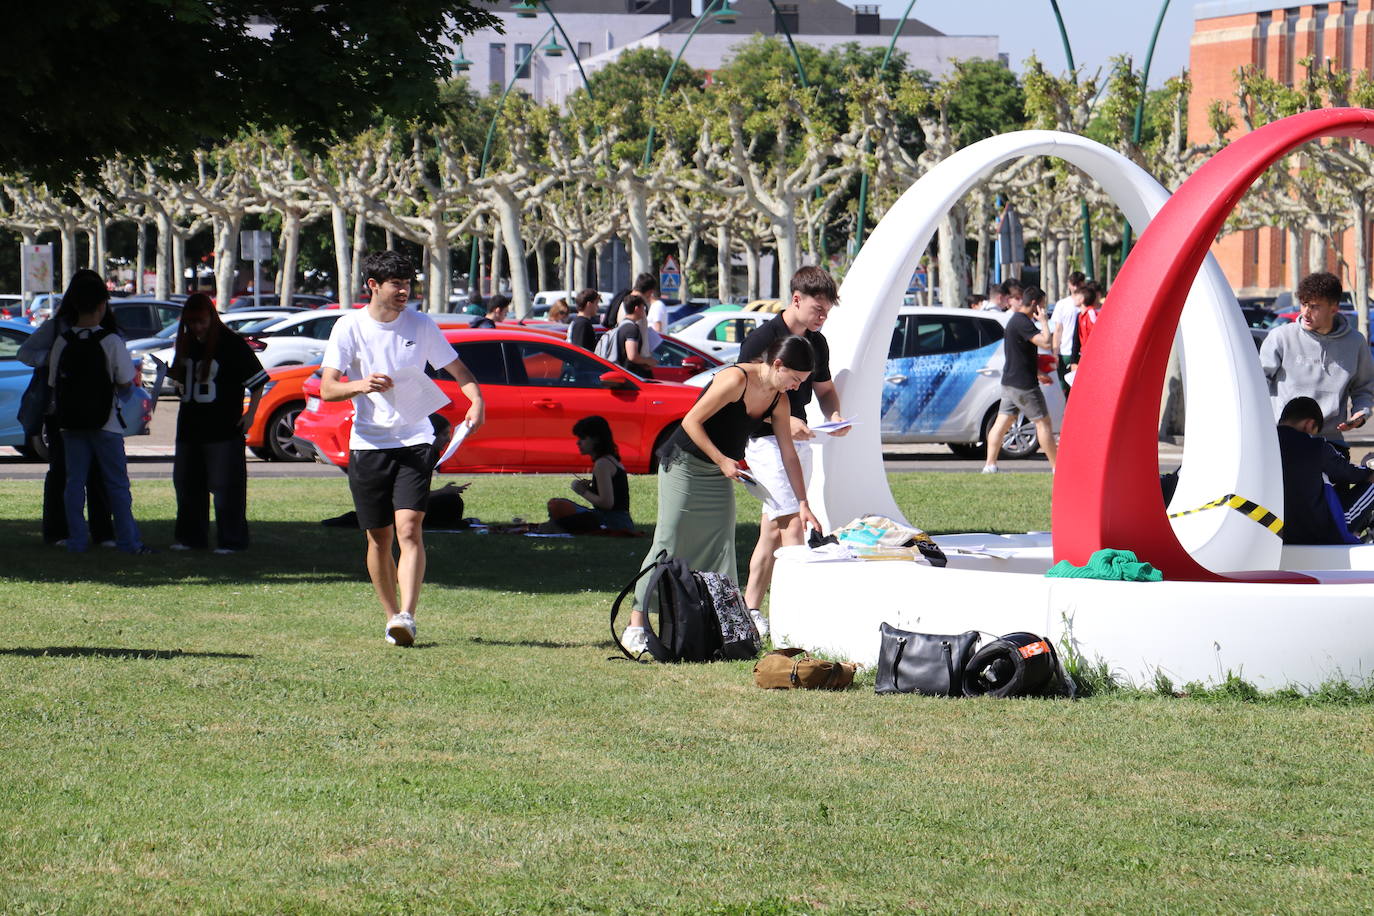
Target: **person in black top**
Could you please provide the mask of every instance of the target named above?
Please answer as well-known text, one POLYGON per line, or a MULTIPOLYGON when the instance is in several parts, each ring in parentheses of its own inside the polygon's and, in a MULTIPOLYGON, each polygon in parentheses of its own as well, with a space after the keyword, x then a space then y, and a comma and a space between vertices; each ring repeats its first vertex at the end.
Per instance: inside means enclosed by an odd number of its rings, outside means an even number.
POLYGON ((1352 541, 1346 534, 1362 532, 1369 528, 1374 514, 1374 474, 1368 467, 1352 465, 1332 443, 1317 435, 1325 420, 1321 406, 1311 397, 1297 397, 1287 403, 1280 414, 1277 429, 1284 488, 1282 541, 1288 544, 1340 544, 1352 541), (1328 480, 1332 498, 1328 498, 1328 480))
MULTIPOLYGON (((783 395, 809 379, 814 359, 810 345, 802 338, 791 336, 775 341, 759 360, 725 367, 712 378, 671 438, 658 452, 658 510, 654 540, 642 567, 653 564, 661 552, 684 561, 693 570, 718 572, 736 582, 734 480, 740 479, 747 438, 765 416, 782 425, 787 422, 790 407, 783 395)), ((648 576, 637 585, 630 623, 620 641, 629 652, 643 651, 647 638, 644 628, 647 618, 648 576)), ((781 441, 788 484, 798 498, 803 522, 819 527, 806 502, 805 483, 790 439, 781 441)))
POLYGON ((548 509, 552 528, 574 534, 603 531, 612 532, 631 532, 635 530, 629 511, 630 499, 627 473, 621 461, 609 423, 598 414, 579 419, 571 429, 577 440, 579 452, 593 459, 591 479, 573 478, 571 490, 591 503, 590 509, 562 497, 548 500, 548 509))
POLYGON ((492 329, 496 328, 498 323, 505 320, 510 306, 510 298, 500 294, 495 294, 488 299, 486 314, 471 325, 472 328, 479 328, 492 329))
POLYGON ((655 362, 646 343, 647 334, 641 324, 646 314, 647 302, 637 294, 631 293, 622 303, 622 320, 613 330, 605 332, 616 335, 612 361, 643 378, 651 378, 655 362))
POLYGON ((244 434, 252 423, 268 376, 247 343, 223 324, 209 297, 200 293, 189 296, 183 307, 169 375, 181 389, 181 405, 178 415, 173 475, 177 504, 174 551, 209 547, 209 500, 213 494, 217 532, 217 553, 232 553, 248 548, 249 536, 246 515, 247 481, 244 434), (243 402, 245 388, 251 395, 246 412, 243 402))
MULTIPOLYGON (((806 410, 814 392, 826 421, 842 420, 839 399, 831 377, 828 344, 821 330, 838 299, 837 285, 828 273, 815 265, 799 269, 790 282, 791 298, 783 313, 752 331, 741 345, 738 361, 745 362, 761 356, 774 341, 793 335, 805 337, 814 352, 814 369, 809 379, 788 394, 790 416, 782 437, 792 440, 805 480, 809 484, 812 464, 812 441, 816 436, 806 422, 806 410)), ((799 505, 786 481, 786 473, 773 424, 766 420, 752 433, 745 456, 751 473, 762 482, 772 498, 763 503, 758 540, 750 560, 749 576, 743 597, 762 634, 767 634, 767 622, 759 609, 770 585, 776 550, 780 547, 804 544, 805 532, 799 513, 799 505)), ((834 431, 833 435, 845 435, 848 427, 834 431)))
POLYGON ((600 295, 596 290, 588 288, 579 292, 575 300, 577 311, 570 321, 567 333, 567 341, 572 344, 588 351, 594 351, 596 339, 594 322, 600 303, 600 295))
POLYGON ((1053 470, 1056 459, 1056 447, 1052 425, 1044 397, 1039 385, 1049 383, 1049 378, 1038 373, 1037 348, 1050 348, 1053 344, 1053 337, 1047 326, 1045 314, 1046 293, 1033 285, 1022 290, 1018 287, 1011 290, 1007 300, 1011 314, 1004 330, 1004 361, 1001 390, 1001 404, 997 418, 987 438, 987 459, 982 473, 995 473, 1003 440, 1019 411, 1034 423, 1039 444, 1053 470))

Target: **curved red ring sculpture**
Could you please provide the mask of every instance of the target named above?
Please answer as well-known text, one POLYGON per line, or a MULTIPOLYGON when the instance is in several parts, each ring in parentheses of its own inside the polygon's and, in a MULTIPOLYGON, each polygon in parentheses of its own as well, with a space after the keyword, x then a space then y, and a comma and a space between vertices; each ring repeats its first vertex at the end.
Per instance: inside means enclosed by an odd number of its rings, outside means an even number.
POLYGON ((1130 549, 1174 580, 1221 581, 1313 582, 1309 576, 1281 571, 1219 575, 1199 565, 1180 545, 1170 525, 1158 481, 1157 418, 1168 358, 1185 299, 1215 237, 1242 196, 1264 171, 1294 148, 1313 139, 1347 137, 1374 143, 1374 110, 1329 109, 1303 113, 1269 124, 1228 145, 1187 179, 1148 225, 1119 272, 1111 291, 1112 308, 1104 310, 1094 333, 1096 359, 1081 366, 1063 423, 1063 438, 1053 491, 1052 524, 1055 559, 1082 565, 1100 548, 1130 549))

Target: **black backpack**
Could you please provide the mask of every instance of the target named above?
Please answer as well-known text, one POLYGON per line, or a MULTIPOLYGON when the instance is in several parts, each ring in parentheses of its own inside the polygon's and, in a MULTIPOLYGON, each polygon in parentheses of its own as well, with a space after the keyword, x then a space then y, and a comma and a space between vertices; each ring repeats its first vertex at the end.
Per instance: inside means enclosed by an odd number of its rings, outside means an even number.
POLYGON ((115 388, 102 342, 112 332, 105 328, 99 328, 89 335, 80 335, 72 328, 62 334, 65 345, 59 357, 56 384, 54 390, 56 417, 60 429, 93 430, 103 428, 110 417, 115 388))
POLYGON ((715 573, 692 571, 683 560, 661 553, 655 562, 641 570, 622 590, 613 604, 610 616, 612 639, 627 658, 637 658, 624 647, 615 631, 615 621, 622 603, 643 576, 650 575, 646 595, 647 613, 656 605, 659 616, 658 633, 646 622, 647 652, 659 662, 734 660, 756 658, 761 647, 760 637, 735 584, 727 577, 715 573))

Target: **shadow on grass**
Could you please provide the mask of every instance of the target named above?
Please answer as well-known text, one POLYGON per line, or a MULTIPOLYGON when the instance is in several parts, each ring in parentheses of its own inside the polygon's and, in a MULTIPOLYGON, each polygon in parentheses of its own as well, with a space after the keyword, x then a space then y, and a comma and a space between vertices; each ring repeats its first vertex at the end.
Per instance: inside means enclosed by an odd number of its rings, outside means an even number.
POLYGON ((83 646, 58 646, 37 648, 21 647, 0 649, 0 655, 27 657, 83 658, 87 657, 129 659, 152 659, 165 660, 178 658, 251 659, 257 657, 251 654, 173 650, 83 646))
MULTIPOLYGON (((367 584, 363 533, 355 530, 324 527, 317 522, 255 521, 251 524, 252 545, 247 551, 222 557, 207 550, 175 552, 166 549, 173 539, 170 519, 139 521, 144 540, 161 552, 148 556, 132 556, 104 547, 77 556, 41 543, 37 519, 0 519, 0 548, 5 558, 0 580, 38 583, 99 582, 133 589, 176 584, 212 584, 231 588, 348 583, 367 584)), ((425 583, 440 587, 521 592, 538 595, 575 594, 591 590, 615 593, 636 574, 651 544, 652 526, 645 526, 651 538, 628 539, 595 537, 558 539, 468 533, 426 532, 427 564, 425 583)), ((737 526, 736 545, 741 580, 747 576, 748 561, 758 534, 757 523, 737 526)))
POLYGON ((496 640, 478 636, 469 638, 469 642, 487 646, 562 649, 605 648, 612 646, 610 642, 606 640, 595 642, 580 642, 533 640, 496 640))

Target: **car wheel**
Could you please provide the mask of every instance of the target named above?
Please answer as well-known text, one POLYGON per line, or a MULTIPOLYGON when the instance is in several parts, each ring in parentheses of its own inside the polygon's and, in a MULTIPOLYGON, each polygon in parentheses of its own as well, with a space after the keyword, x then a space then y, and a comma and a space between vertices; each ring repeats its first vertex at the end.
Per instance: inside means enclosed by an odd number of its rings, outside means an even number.
POLYGON ((264 435, 264 445, 270 456, 261 456, 269 460, 286 461, 306 461, 310 459, 301 453, 294 443, 294 423, 305 406, 304 402, 297 401, 285 404, 275 410, 268 420, 264 435))
POLYGON ((261 460, 267 461, 276 460, 270 449, 264 446, 249 446, 249 450, 253 455, 261 460))
POLYGON ((1018 414, 1010 429, 1003 440, 1001 452, 999 457, 1005 459, 1020 459, 1029 457, 1038 450, 1038 442, 1034 422, 1027 420, 1023 414, 1018 414))
POLYGON ((32 461, 45 462, 49 460, 50 453, 45 431, 29 437, 24 445, 16 446, 16 450, 25 458, 32 461))

